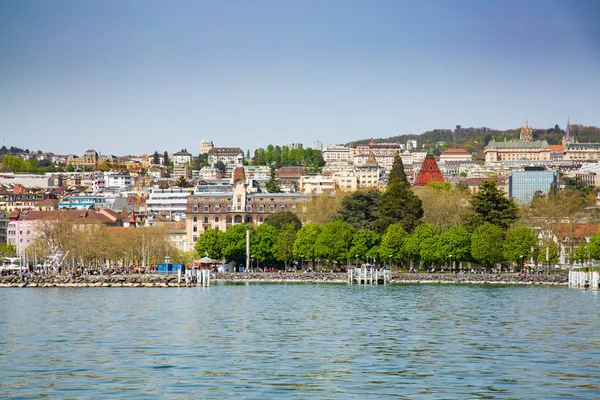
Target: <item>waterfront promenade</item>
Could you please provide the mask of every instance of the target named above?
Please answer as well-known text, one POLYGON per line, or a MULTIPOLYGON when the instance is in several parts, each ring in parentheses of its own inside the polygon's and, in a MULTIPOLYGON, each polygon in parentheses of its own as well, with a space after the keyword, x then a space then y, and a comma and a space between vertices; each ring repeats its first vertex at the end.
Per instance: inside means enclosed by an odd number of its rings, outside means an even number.
MULTIPOLYGON (((20 275, 0 276, 0 287, 175 287, 186 286, 183 282, 179 284, 176 275, 138 274, 130 274, 126 275, 104 275, 68 276, 20 275)), ((441 284, 521 284, 568 285, 568 274, 531 274, 527 276, 516 274, 426 274, 393 273, 390 284, 428 284, 432 283, 441 284)), ((251 282, 256 283, 331 283, 346 284, 348 280, 347 273, 256 273, 212 273, 212 282, 239 283, 251 282)))

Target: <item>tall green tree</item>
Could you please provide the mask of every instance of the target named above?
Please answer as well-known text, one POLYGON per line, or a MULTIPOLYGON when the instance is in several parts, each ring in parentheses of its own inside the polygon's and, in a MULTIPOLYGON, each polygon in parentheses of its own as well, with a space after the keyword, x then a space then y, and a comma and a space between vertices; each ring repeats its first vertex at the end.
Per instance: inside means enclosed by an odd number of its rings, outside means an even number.
POLYGON ((536 259, 539 251, 538 247, 537 238, 532 228, 524 226, 515 226, 507 230, 503 246, 503 253, 504 259, 520 264, 532 258, 536 259))
POLYGON ((439 234, 438 228, 431 224, 423 224, 418 226, 417 226, 413 233, 408 236, 405 240, 404 245, 404 251, 406 256, 410 258, 411 263, 420 262, 423 247, 427 239, 433 238, 439 234))
POLYGON ((485 181, 481 184, 477 193, 472 196, 470 201, 473 214, 469 214, 465 216, 468 224, 472 229, 485 223, 490 223, 506 229, 519 218, 518 209, 513 199, 508 199, 503 191, 499 189, 495 181, 489 181, 485 181))
POLYGON ((338 211, 338 218, 339 218, 357 229, 370 229, 378 217, 378 207, 381 196, 381 193, 375 189, 363 190, 354 192, 344 197, 338 211))
POLYGON ((305 224, 298 232, 293 247, 293 254, 296 259, 315 259, 317 254, 316 249, 316 242, 324 227, 320 224, 315 222, 305 224))
POLYGON ((202 257, 207 256, 214 259, 218 259, 222 258, 222 249, 221 247, 223 243, 221 237, 223 236, 223 232, 216 228, 209 228, 204 231, 198 238, 195 247, 196 252, 202 257))
POLYGON ((166 151, 164 151, 163 156, 163 166, 168 167, 170 165, 170 161, 168 152, 166 151))
POLYGON ((401 261, 406 255, 404 245, 408 235, 400 223, 395 223, 388 226, 386 233, 383 235, 381 243, 379 247, 379 255, 381 259, 391 263, 401 261))
POLYGON ((184 176, 181 176, 176 180, 175 185, 176 186, 182 188, 186 188, 190 186, 189 182, 187 180, 184 176))
POLYGON ((382 195, 379 204, 379 215, 377 221, 374 222, 374 227, 378 232, 383 233, 389 225, 397 222, 401 223, 404 228, 407 232, 412 232, 419 222, 423 215, 423 209, 421 200, 413 192, 407 180, 400 155, 397 153, 394 158, 392 168, 389 177, 389 181, 386 190, 382 195))
MULTIPOLYGON (((600 234, 593 235, 590 239, 589 243, 587 245, 587 252, 588 254, 590 259, 600 260, 600 234)), ((583 239, 582 242, 586 242, 583 239)))
POLYGON ((286 226, 292 224, 297 232, 302 226, 301 222, 297 215, 291 212, 287 211, 278 212, 271 214, 265 218, 264 223, 269 224, 276 228, 279 231, 286 226))
POLYGON ((282 192, 281 188, 277 182, 276 179, 275 167, 271 165, 270 170, 270 178, 265 185, 266 190, 270 193, 280 193, 282 192))
POLYGON ((447 260, 451 263, 469 261, 471 258, 471 235, 463 226, 452 226, 441 235, 440 240, 440 249, 443 262, 447 260))
POLYGON ((285 268, 287 269, 291 260, 292 260, 294 255, 293 251, 298 229, 296 229, 296 225, 293 223, 287 223, 279 228, 276 242, 274 248, 274 255, 276 259, 285 263, 285 268))
POLYGON ((367 257, 371 257, 372 251, 371 251, 374 247, 378 247, 381 241, 381 237, 375 232, 367 229, 363 229, 357 231, 353 236, 352 241, 352 245, 349 251, 349 254, 356 256, 361 260, 365 260, 367 257))
POLYGON ((503 247, 504 237, 502 228, 496 225, 489 223, 484 223, 484 224, 475 229, 471 237, 471 252, 473 259, 487 267, 491 267, 503 260, 503 247))
POLYGON ((275 246, 278 233, 276 228, 271 225, 263 223, 255 229, 253 231, 251 235, 250 246, 252 257, 261 262, 269 262, 275 259, 275 246))
POLYGON ((158 165, 159 163, 159 155, 158 151, 155 151, 153 154, 152 164, 154 165, 158 165))
POLYGON ((240 264, 244 264, 246 259, 246 230, 249 229, 252 231, 252 227, 248 227, 243 224, 237 224, 228 228, 221 237, 219 243, 222 250, 222 256, 229 261, 233 260, 240 264))
MULTIPOLYGON (((324 225, 322 230, 317 239, 315 246, 316 257, 329 260, 335 260, 341 263, 349 258, 354 257, 354 255, 350 255, 349 252, 355 230, 352 226, 340 220, 334 220, 324 225)), ((314 260, 314 255, 312 259, 314 260)))

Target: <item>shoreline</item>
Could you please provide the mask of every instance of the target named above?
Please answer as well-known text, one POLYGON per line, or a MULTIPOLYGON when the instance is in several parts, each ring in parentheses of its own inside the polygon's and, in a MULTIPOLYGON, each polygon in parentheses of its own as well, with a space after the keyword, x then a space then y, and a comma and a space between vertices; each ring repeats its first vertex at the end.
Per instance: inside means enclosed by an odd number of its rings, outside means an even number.
MULTIPOLYGON (((186 287, 185 282, 178 284, 176 275, 138 274, 130 275, 93 275, 70 277, 72 276, 38 276, 26 275, 0 276, 0 288, 9 287, 16 288, 77 287, 186 287)), ((485 284, 504 285, 508 284, 531 285, 568 285, 568 274, 519 276, 514 274, 425 274, 393 273, 389 284, 485 284)), ((211 281, 215 283, 324 283, 347 284, 347 273, 313 273, 211 273, 211 281)))

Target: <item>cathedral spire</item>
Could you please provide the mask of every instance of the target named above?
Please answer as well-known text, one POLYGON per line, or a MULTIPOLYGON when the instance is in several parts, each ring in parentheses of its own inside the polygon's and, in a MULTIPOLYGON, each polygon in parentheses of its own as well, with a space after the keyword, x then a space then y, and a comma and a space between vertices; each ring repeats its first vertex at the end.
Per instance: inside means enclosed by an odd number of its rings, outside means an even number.
POLYGON ((571 137, 571 133, 569 117, 568 118, 567 123, 565 136, 563 138, 563 145, 566 145, 574 143, 575 141, 573 137, 571 137))

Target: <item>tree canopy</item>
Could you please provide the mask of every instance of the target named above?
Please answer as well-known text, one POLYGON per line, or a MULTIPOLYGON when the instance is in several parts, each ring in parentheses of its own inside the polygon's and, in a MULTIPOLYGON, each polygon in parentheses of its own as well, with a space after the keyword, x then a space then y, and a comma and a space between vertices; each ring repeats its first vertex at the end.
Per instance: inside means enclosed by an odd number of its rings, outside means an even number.
POLYGON ((470 203, 473 214, 465 215, 468 222, 472 229, 485 223, 490 223, 506 229, 519 218, 518 208, 513 199, 509 199, 505 197, 505 193, 499 189, 495 181, 489 180, 482 183, 479 188, 479 191, 471 197, 470 203))
POLYGON ((340 219, 357 229, 367 229, 371 228, 373 223, 378 219, 378 207, 381 196, 381 193, 375 189, 370 190, 362 190, 354 192, 345 196, 342 201, 337 214, 340 219))

